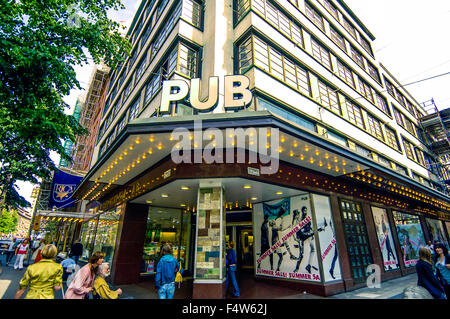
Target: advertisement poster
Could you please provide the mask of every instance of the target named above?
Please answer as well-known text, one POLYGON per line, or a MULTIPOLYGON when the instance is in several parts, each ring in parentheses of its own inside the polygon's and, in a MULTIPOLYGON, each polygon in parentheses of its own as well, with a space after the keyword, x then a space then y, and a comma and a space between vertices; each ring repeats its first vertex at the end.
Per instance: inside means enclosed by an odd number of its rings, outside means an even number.
POLYGON ((380 248, 383 257, 384 267, 385 271, 397 269, 399 268, 397 256, 395 250, 393 238, 388 219, 386 210, 381 208, 376 207, 372 207, 372 213, 374 221, 380 248))
POLYGON ((433 242, 440 242, 445 244, 448 245, 448 243, 446 239, 445 232, 443 226, 442 221, 434 219, 429 218, 425 218, 426 224, 431 237, 433 242))
POLYGON ((324 270, 324 278, 326 282, 342 279, 337 243, 334 224, 332 219, 331 208, 329 200, 329 197, 315 194, 314 193, 313 198, 314 211, 317 224, 320 247, 320 256, 324 270))
POLYGON ((315 232, 313 228, 310 200, 309 195, 298 196, 254 205, 254 225, 256 265, 256 275, 298 280, 321 282, 317 254, 317 249, 315 246, 315 232))
POLYGON ((393 213, 397 231, 398 237, 399 242, 401 246, 402 256, 406 267, 413 267, 417 262, 419 258, 419 248, 425 246, 425 241, 423 231, 421 227, 420 221, 418 216, 413 215, 394 211, 393 213))

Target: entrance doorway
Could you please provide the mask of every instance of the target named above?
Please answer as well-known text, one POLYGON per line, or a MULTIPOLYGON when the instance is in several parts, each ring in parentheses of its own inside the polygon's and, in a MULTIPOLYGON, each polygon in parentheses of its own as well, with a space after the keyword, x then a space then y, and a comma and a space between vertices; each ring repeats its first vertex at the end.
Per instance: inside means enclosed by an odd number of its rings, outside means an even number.
POLYGON ((237 266, 239 270, 245 270, 252 271, 254 268, 254 241, 253 230, 251 225, 235 225, 231 226, 226 226, 226 238, 227 242, 231 239, 235 244, 235 249, 237 257, 237 266))

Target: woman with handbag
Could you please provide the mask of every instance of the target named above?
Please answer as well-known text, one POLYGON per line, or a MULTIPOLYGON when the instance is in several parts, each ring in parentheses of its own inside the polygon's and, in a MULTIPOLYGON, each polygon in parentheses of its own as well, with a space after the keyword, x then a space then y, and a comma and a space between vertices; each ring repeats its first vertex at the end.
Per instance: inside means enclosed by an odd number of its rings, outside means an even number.
POLYGON ((157 265, 156 270, 155 283, 155 287, 158 292, 159 299, 172 299, 174 295, 175 289, 175 284, 176 274, 179 272, 181 275, 183 273, 183 269, 176 259, 172 255, 172 249, 170 245, 166 244, 160 249, 163 255, 157 265))
POLYGON ((98 266, 102 264, 104 260, 105 254, 101 252, 96 252, 89 258, 89 262, 78 271, 77 272, 69 286, 65 295, 65 299, 89 299, 89 294, 93 289, 93 284, 96 271, 98 266))
POLYGON ((437 257, 437 261, 435 266, 436 268, 436 272, 437 276, 445 291, 448 300, 450 297, 450 257, 448 254, 448 250, 445 245, 441 243, 437 243, 434 248, 437 257))

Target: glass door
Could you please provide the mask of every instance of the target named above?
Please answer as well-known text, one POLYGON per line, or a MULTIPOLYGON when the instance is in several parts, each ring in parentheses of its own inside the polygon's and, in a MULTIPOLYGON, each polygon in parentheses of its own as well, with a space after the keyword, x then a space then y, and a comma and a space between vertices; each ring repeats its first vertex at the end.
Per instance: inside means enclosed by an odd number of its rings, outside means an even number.
POLYGON ((237 239, 236 248, 238 267, 242 269, 254 269, 254 257, 253 252, 254 242, 253 229, 248 226, 236 226, 236 235, 237 239))
POLYGON ((362 283, 366 281, 368 276, 367 273, 367 266, 373 263, 372 261, 366 227, 360 203, 345 200, 341 200, 340 204, 342 220, 344 225, 344 229, 350 262, 351 270, 354 283, 362 283))

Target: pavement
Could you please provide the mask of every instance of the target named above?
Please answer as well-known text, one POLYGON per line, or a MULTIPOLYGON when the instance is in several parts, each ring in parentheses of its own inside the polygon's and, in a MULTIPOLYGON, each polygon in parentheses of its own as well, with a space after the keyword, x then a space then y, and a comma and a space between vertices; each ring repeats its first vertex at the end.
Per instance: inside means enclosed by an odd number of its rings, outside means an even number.
MULTIPOLYGON (((240 299, 402 299, 403 295, 403 291, 406 287, 417 284, 417 274, 412 274, 381 283, 379 288, 362 288, 352 291, 343 293, 325 298, 294 289, 280 287, 272 283, 268 283, 260 281, 254 281, 253 276, 241 276, 239 283, 241 294, 240 299)), ((14 270, 13 265, 14 258, 10 265, 6 266, 4 255, 0 255, 0 260, 3 266, 3 271, 0 275, 0 299, 13 299, 19 285, 19 283, 25 272, 26 266, 21 270, 14 270)), ((152 279, 132 285, 122 285, 119 287, 123 290, 122 298, 146 299, 158 299, 152 279)), ((176 289, 174 299, 191 299, 192 287, 192 280, 183 283, 181 287, 176 289)), ((55 291, 55 299, 63 299, 62 291, 55 291)), ((116 289, 115 285, 110 285, 112 289, 116 289)), ((64 286, 65 291, 68 286, 64 286)))

